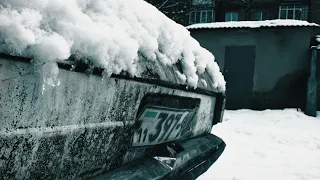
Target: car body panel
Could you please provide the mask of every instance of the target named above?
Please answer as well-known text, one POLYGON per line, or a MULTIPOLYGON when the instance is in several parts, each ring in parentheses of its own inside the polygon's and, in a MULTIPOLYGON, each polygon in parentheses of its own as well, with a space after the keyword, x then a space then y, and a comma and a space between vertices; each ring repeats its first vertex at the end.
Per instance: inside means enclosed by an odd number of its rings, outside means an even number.
MULTIPOLYGON (((215 107, 221 94, 203 89, 189 89, 176 83, 174 79, 168 82, 150 78, 136 78, 120 75, 105 78, 97 73, 86 74, 86 69, 79 67, 72 68, 69 63, 61 63, 58 77, 60 82, 58 86, 43 90, 43 77, 32 64, 23 58, 7 56, 0 56, 0 63, 0 169, 1 179, 85 179, 123 166, 138 159, 145 157, 147 150, 143 148, 138 150, 132 147, 132 138, 138 122, 138 116, 142 106, 143 99, 151 95, 158 97, 159 102, 167 102, 161 106, 166 107, 170 102, 170 98, 179 97, 199 100, 192 128, 187 137, 179 139, 193 138, 210 132, 213 124, 221 120, 221 111, 215 111, 215 107)), ((176 103, 182 106, 186 103, 176 103)), ((149 101, 146 105, 153 105, 149 101)), ((220 108, 221 103, 219 99, 220 108)))

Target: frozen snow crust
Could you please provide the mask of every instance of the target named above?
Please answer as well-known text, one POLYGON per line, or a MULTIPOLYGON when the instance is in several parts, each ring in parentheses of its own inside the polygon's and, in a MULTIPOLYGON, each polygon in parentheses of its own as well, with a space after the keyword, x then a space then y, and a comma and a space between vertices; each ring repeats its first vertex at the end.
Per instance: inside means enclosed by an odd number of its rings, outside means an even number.
MULTIPOLYGON (((105 76, 127 72, 132 76, 138 77, 148 69, 154 69, 157 73, 161 73, 154 64, 160 64, 166 67, 180 66, 181 71, 175 71, 180 83, 196 88, 199 83, 208 84, 216 91, 221 92, 225 91, 225 82, 213 55, 208 51, 200 46, 198 42, 190 36, 189 31, 184 27, 172 21, 151 5, 141 0, 27 0, 0 0, 0 53, 33 58, 33 62, 41 67, 45 84, 54 86, 60 83, 57 77, 59 71, 55 61, 66 60, 72 55, 78 60, 96 67, 103 68, 105 76), (201 79, 199 75, 206 73, 210 74, 208 79, 201 79)), ((159 75, 161 80, 164 75, 159 75)))

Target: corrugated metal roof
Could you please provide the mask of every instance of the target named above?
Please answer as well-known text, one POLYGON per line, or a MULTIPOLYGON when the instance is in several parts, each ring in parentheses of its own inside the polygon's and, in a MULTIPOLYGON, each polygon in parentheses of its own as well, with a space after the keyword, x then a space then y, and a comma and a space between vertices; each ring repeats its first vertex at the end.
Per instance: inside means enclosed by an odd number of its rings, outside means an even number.
POLYGON ((257 21, 251 21, 225 22, 205 23, 191 25, 186 27, 188 29, 216 29, 235 28, 260 28, 279 27, 320 27, 319 25, 314 23, 310 23, 306 21, 294 20, 285 20, 275 19, 277 20, 257 21))

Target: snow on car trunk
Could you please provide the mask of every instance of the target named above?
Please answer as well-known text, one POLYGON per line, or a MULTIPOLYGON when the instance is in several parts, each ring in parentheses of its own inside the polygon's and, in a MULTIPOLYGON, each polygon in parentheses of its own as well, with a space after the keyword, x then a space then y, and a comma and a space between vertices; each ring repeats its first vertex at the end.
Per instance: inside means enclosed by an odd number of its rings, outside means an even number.
POLYGON ((225 91, 225 82, 220 70, 211 53, 200 46, 198 42, 191 37, 188 30, 168 18, 151 5, 142 0, 53 0, 1 0, 0 5, 0 53, 34 58, 33 62, 42 67, 46 84, 53 86, 59 83, 57 78, 58 70, 55 61, 68 59, 71 55, 75 55, 76 59, 84 61, 88 64, 106 69, 104 73, 108 76, 126 71, 132 76, 138 76, 145 70, 139 59, 143 59, 150 61, 160 61, 162 65, 171 66, 179 62, 182 68, 182 73, 178 75, 183 83, 196 88, 200 80, 198 76, 206 71, 210 74, 213 82, 209 82, 219 91, 225 91))
POLYGON ((316 180, 320 179, 320 119, 307 116, 293 109, 288 109, 284 110, 278 110, 254 111, 247 110, 231 111, 226 111, 223 123, 213 127, 212 133, 221 137, 227 144, 225 151, 217 161, 207 172, 198 178, 198 180, 274 180, 316 180))

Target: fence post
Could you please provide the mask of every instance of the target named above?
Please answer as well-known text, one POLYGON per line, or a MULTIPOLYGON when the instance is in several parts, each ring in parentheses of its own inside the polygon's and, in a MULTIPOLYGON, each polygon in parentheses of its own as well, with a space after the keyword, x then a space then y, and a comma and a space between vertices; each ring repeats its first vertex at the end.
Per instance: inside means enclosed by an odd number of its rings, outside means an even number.
POLYGON ((317 58, 317 46, 312 46, 311 49, 310 69, 310 73, 308 78, 307 95, 306 109, 305 113, 306 115, 316 117, 317 115, 317 80, 316 76, 317 58))

